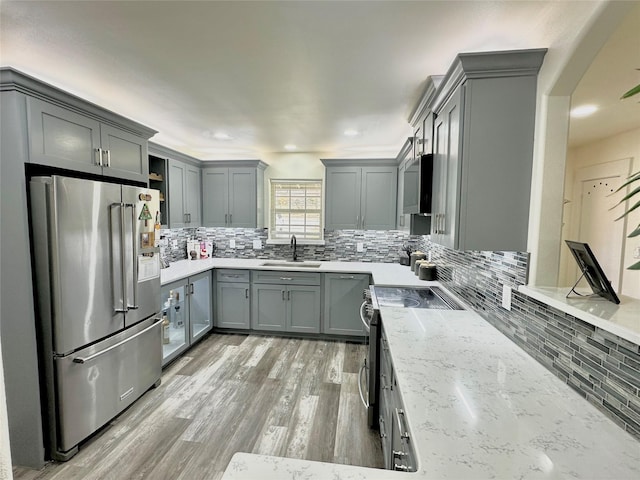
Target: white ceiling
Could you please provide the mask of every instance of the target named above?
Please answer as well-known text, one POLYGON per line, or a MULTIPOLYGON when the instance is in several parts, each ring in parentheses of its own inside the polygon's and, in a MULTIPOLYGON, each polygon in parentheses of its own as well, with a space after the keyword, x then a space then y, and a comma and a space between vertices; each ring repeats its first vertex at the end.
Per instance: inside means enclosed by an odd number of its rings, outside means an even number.
POLYGON ((321 152, 324 157, 394 157, 411 131, 406 120, 419 97, 427 75, 444 74, 458 52, 547 47, 551 50, 575 37, 596 5, 592 2, 538 1, 329 1, 195 2, 173 1, 96 2, 30 1, 18 2, 0 1, 0 64, 16 68, 160 131, 152 140, 201 159, 256 158, 282 151, 285 143, 297 144, 298 151, 321 152), (352 128, 361 132, 357 137, 345 137, 343 131, 352 128), (212 136, 221 131, 231 136, 231 140, 218 140, 212 136))

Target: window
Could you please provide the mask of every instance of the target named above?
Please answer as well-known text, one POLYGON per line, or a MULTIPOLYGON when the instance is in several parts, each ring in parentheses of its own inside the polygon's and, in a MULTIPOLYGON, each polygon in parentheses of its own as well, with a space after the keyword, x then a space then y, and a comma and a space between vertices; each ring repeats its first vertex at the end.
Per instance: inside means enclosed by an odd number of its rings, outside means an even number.
POLYGON ((280 180, 270 179, 270 196, 271 200, 269 240, 289 240, 292 234, 299 240, 323 241, 322 208, 322 180, 280 180))

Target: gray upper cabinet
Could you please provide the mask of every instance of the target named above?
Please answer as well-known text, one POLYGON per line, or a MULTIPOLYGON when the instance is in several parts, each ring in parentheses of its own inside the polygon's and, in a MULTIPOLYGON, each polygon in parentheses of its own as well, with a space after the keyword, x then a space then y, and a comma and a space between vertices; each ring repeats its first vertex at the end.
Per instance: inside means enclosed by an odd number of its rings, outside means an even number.
POLYGON ((101 175, 144 183, 148 182, 147 140, 153 135, 155 131, 77 98, 10 69, 5 69, 3 73, 26 83, 27 127, 29 143, 29 162, 97 175, 101 175), (38 91, 38 98, 28 95, 38 91))
POLYGON ((434 129, 434 154, 433 211, 431 226, 432 240, 447 247, 462 250, 526 251, 527 245, 535 118, 537 74, 542 63, 546 49, 460 54, 443 80, 430 106, 435 114, 434 129))
POLYGON ((395 159, 385 160, 322 160, 326 167, 326 186, 325 201, 326 205, 325 228, 331 230, 338 229, 354 229, 391 230, 396 228, 397 178, 397 165, 395 159))
POLYGON ((369 275, 363 274, 348 274, 326 273, 325 278, 325 284, 323 333, 330 334, 356 336, 365 336, 364 326, 360 318, 360 308, 363 301, 363 292, 369 285, 369 275))
POLYGON ((404 202, 404 194, 405 190, 404 179, 405 170, 408 162, 412 159, 413 155, 414 137, 409 137, 401 149, 397 157, 397 160, 399 164, 398 169, 397 205, 396 228, 401 231, 409 232, 410 218, 410 214, 404 214, 403 208, 404 202))
POLYGON ((259 161, 248 161, 226 162, 210 161, 203 169, 203 204, 204 208, 203 225, 209 227, 261 228, 263 221, 263 212, 264 170, 267 165, 259 161))
POLYGON ((172 228, 198 227, 201 226, 201 169, 194 165, 169 158, 168 179, 169 225, 172 228))

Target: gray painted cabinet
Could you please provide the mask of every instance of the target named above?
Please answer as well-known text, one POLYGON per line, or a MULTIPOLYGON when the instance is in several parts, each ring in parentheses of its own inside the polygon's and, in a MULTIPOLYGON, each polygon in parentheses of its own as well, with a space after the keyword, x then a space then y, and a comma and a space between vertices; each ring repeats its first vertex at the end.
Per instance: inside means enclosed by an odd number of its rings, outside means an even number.
POLYGON ((262 224, 263 185, 265 164, 259 161, 246 161, 244 162, 208 162, 212 163, 225 164, 221 166, 204 166, 203 171, 203 225, 207 227, 252 228, 260 228, 262 224), (248 166, 228 166, 229 163, 242 164, 248 164, 248 166))
POLYGON ((168 164, 168 181, 169 223, 170 228, 198 227, 201 226, 201 169, 193 165, 170 158, 168 164))
POLYGON ((30 156, 30 162, 94 174, 142 182, 147 183, 148 177, 147 138, 97 120, 91 117, 30 96, 27 100, 28 106, 28 121, 30 156))
POLYGON ((320 333, 320 312, 321 300, 320 274, 300 272, 278 272, 258 271, 253 273, 253 281, 251 295, 251 328, 255 330, 261 330, 282 331, 304 333, 320 333))
POLYGON ((434 204, 431 229, 432 241, 458 250, 526 251, 527 245, 535 118, 537 74, 545 54, 545 49, 528 50, 459 55, 442 82, 430 106, 436 115, 434 125, 434 204))
POLYGON ((216 295, 215 308, 216 312, 215 321, 215 326, 220 328, 247 329, 251 329, 250 304, 250 272, 245 270, 225 270, 216 270, 216 295))
POLYGON ((369 287, 369 275, 363 274, 349 274, 325 273, 324 278, 325 294, 324 298, 323 333, 339 335, 362 336, 366 334, 363 323, 360 318, 360 308, 363 301, 363 291, 369 287))
MULTIPOLYGON (((325 222, 325 229, 353 229, 390 230, 396 228, 397 178, 397 167, 394 160, 381 162, 370 161, 344 166, 336 166, 335 160, 322 160, 326 167, 326 184, 325 201, 326 205, 325 222)), ((337 160, 341 164, 345 164, 345 160, 337 160)))

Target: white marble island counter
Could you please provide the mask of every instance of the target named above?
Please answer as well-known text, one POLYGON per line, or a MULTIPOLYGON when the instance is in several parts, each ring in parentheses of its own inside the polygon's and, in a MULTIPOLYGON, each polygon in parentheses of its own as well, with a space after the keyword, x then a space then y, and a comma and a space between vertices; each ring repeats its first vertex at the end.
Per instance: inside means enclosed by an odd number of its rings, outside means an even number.
POLYGON ((256 479, 375 479, 427 478, 438 479, 527 478, 640 479, 640 443, 605 416, 474 312, 383 308, 381 313, 418 463, 418 472, 407 473, 239 453, 234 456, 223 476, 225 480, 256 479))

